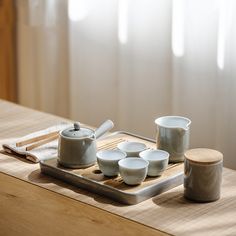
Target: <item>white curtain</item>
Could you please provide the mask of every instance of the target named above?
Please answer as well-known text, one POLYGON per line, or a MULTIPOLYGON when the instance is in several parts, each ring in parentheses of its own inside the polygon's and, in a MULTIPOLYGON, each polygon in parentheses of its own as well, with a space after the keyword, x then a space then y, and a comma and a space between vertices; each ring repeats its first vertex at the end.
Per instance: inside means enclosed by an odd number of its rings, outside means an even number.
POLYGON ((236 169, 236 138, 236 112, 235 108, 236 88, 236 26, 236 2, 232 0, 91 0, 16 0, 18 12, 18 63, 19 85, 19 100, 21 104, 74 119, 92 125, 97 126, 107 118, 114 120, 117 130, 125 130, 150 137, 155 137, 155 130, 154 119, 164 115, 179 115, 189 117, 192 121, 191 132, 191 147, 207 147, 217 149, 223 152, 226 166, 236 169))

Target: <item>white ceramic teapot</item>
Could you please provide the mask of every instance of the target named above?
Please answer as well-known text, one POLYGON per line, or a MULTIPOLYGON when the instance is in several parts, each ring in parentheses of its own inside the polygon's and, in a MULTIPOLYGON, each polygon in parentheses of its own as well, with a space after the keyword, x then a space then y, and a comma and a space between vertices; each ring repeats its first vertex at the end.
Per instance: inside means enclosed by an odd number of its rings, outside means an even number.
POLYGON ((58 155, 58 163, 66 167, 73 168, 85 168, 89 166, 94 165, 96 161, 96 153, 97 151, 96 140, 108 131, 113 128, 114 124, 111 120, 107 120, 97 129, 95 131, 89 128, 81 127, 78 122, 74 123, 74 126, 61 131, 59 136, 58 155))

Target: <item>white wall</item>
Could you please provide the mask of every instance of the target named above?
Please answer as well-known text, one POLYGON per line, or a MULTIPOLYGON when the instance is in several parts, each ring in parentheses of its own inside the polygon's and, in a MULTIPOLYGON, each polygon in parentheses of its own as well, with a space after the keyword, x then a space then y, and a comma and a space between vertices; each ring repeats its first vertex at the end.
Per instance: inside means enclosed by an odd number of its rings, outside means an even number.
POLYGON ((207 147, 217 149, 223 152, 225 160, 225 166, 236 169, 236 147, 234 139, 236 132, 235 120, 236 116, 235 106, 236 86, 235 78, 236 30, 233 23, 236 22, 236 5, 232 1, 222 2, 224 7, 219 8, 218 1, 213 0, 187 1, 177 0, 174 5, 171 0, 120 0, 85 0, 68 1, 64 0, 39 1, 33 0, 18 1, 19 18, 18 23, 18 51, 19 85, 20 102, 25 105, 71 118, 92 125, 97 126, 104 120, 108 118, 114 120, 117 129, 127 130, 135 133, 154 138, 155 134, 154 118, 165 115, 180 115, 188 117, 192 120, 191 133, 191 147, 207 147), (72 4, 67 15, 67 2, 72 4), (36 5, 28 4, 35 1, 36 5))

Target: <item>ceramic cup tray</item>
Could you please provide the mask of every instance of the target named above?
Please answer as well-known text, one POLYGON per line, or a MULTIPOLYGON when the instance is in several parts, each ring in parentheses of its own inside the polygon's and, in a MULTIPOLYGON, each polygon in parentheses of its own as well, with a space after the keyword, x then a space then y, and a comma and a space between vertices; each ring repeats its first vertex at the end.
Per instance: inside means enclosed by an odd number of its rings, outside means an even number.
MULTIPOLYGON (((103 175, 96 164, 94 166, 83 169, 71 169, 65 168, 59 165, 56 158, 40 162, 41 172, 76 186, 108 197, 125 204, 136 204, 179 185, 183 183, 183 163, 169 164, 162 176, 158 177, 147 177, 142 184, 135 186, 130 186, 125 184, 120 176, 108 178, 103 175)), ((110 134, 103 139, 97 141, 98 150, 107 149, 116 149, 119 142, 127 141, 136 141, 145 143, 148 148, 155 148, 156 145, 154 140, 149 139, 129 133, 121 131, 110 134)))

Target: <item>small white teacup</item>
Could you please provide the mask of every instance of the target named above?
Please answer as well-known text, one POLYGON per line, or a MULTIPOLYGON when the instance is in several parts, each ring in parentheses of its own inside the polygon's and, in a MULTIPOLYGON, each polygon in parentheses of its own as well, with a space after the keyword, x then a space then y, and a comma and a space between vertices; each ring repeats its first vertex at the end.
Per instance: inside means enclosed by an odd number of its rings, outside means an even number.
POLYGON ((117 146, 118 149, 125 152, 127 155, 127 157, 138 157, 140 152, 146 150, 147 148, 145 144, 140 142, 126 141, 119 143, 117 146))
POLYGON ((156 176, 160 176, 166 169, 168 165, 169 159, 169 153, 163 150, 158 150, 160 149, 154 150, 149 149, 140 153, 139 156, 143 159, 149 162, 148 171, 148 176, 152 176, 152 177, 156 176))
POLYGON ((119 161, 119 163, 118 161, 120 174, 126 184, 131 185, 137 185, 142 183, 145 179, 147 175, 148 167, 149 163, 145 160, 138 157, 129 157, 131 158, 126 158, 119 161))
POLYGON ((102 150, 98 152, 97 151, 96 157, 97 155, 97 161, 99 168, 105 176, 114 176, 118 175, 119 171, 118 161, 126 157, 126 153, 122 151, 118 150, 102 150))

